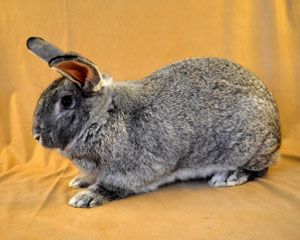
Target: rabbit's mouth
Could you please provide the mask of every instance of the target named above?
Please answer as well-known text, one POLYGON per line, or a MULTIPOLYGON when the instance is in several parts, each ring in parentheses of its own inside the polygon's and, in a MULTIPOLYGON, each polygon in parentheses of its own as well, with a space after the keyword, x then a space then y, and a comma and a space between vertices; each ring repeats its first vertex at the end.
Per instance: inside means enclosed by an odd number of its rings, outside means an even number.
POLYGON ((37 140, 40 145, 44 147, 50 149, 54 149, 58 147, 54 145, 52 140, 50 136, 46 136, 41 132, 42 133, 37 133, 33 134, 34 139, 37 140))
POLYGON ((46 140, 46 141, 44 140, 49 138, 43 138, 41 135, 38 141, 40 145, 44 147, 49 149, 53 149, 55 147, 53 146, 51 145, 53 144, 48 144, 52 141, 46 140))

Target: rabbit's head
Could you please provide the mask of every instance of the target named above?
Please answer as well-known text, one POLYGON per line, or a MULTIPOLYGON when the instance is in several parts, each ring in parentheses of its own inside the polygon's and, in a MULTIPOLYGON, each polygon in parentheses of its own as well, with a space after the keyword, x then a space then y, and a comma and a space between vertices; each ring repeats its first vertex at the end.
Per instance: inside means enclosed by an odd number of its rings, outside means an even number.
POLYGON ((105 75, 100 74, 97 67, 91 62, 75 53, 64 53, 59 49, 39 38, 30 38, 27 42, 27 47, 35 54, 47 62, 52 69, 62 74, 62 77, 54 81, 42 94, 38 102, 34 115, 34 120, 32 132, 33 136, 43 146, 49 148, 57 148, 63 150, 80 132, 88 120, 96 102, 98 107, 103 106, 105 110, 107 99, 104 95, 102 89, 103 83, 109 78, 105 75))

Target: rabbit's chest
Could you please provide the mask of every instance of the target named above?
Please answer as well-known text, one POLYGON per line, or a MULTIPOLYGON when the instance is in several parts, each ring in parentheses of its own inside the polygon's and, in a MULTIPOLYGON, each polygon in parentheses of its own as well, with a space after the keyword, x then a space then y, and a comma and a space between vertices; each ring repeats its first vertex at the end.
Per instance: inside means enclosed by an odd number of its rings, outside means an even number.
POLYGON ((89 174, 94 174, 98 172, 99 172, 99 167, 97 163, 95 161, 83 159, 71 159, 71 160, 76 166, 77 167, 83 172, 89 174))
POLYGON ((82 156, 76 152, 70 150, 68 151, 59 151, 59 152, 62 156, 71 160, 75 166, 81 170, 83 172, 89 174, 94 174, 99 172, 99 165, 96 161, 89 159, 86 158, 82 156))

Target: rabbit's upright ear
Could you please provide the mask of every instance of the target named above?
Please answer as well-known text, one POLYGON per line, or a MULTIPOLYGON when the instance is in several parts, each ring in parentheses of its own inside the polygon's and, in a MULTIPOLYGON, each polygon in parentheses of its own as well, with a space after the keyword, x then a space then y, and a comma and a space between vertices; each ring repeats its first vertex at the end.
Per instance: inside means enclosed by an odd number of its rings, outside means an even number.
POLYGON ((102 76, 99 71, 96 65, 90 61, 74 53, 65 53, 61 50, 55 46, 45 41, 41 38, 35 37, 30 37, 27 41, 27 48, 36 55, 48 63, 51 68, 63 75, 67 77, 79 85, 86 94, 93 94, 100 91, 102 82, 102 76))
POLYGON ((85 93, 90 94, 96 93, 101 90, 102 77, 96 65, 87 59, 72 53, 70 53, 62 56, 58 56, 54 58, 49 61, 49 66, 56 71, 67 77, 79 85, 85 93))

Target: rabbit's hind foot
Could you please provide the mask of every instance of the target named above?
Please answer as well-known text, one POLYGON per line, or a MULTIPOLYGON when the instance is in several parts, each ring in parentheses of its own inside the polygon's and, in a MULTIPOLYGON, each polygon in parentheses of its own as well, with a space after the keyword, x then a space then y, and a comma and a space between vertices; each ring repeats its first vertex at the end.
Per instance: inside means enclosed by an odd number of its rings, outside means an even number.
POLYGON ((208 182, 208 184, 212 187, 228 187, 240 185, 248 181, 252 180, 256 177, 261 177, 267 172, 268 168, 267 168, 260 171, 250 171, 243 169, 237 169, 233 171, 219 171, 213 174, 211 178, 208 182))

